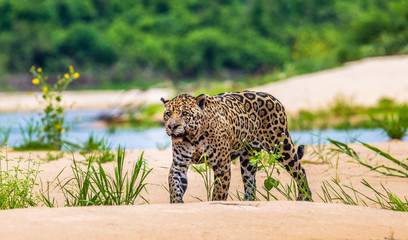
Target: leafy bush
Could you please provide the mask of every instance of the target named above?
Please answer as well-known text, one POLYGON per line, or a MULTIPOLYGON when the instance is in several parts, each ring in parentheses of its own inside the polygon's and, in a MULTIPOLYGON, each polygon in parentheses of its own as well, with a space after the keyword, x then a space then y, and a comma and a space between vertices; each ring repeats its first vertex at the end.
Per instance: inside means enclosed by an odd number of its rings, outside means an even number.
POLYGON ((34 189, 38 184, 36 182, 39 171, 39 163, 32 160, 33 159, 24 160, 20 158, 17 160, 8 159, 7 154, 7 147, 0 147, 0 209, 26 208, 30 206, 36 206, 40 201, 40 197, 34 189))
POLYGON ((0 69, 4 74, 5 89, 30 88, 22 85, 6 75, 22 73, 32 64, 43 66, 56 73, 69 63, 79 64, 87 80, 82 83, 94 86, 121 84, 123 88, 155 84, 157 79, 172 79, 210 76, 220 78, 257 74, 275 73, 285 69, 291 69, 291 73, 302 73, 334 67, 344 62, 370 56, 400 54, 407 51, 407 19, 408 5, 405 0, 374 1, 360 0, 325 1, 319 0, 277 0, 272 3, 266 0, 244 1, 165 1, 100 1, 88 0, 27 2, 24 6, 13 0, 1 0, 0 5, 0 69))

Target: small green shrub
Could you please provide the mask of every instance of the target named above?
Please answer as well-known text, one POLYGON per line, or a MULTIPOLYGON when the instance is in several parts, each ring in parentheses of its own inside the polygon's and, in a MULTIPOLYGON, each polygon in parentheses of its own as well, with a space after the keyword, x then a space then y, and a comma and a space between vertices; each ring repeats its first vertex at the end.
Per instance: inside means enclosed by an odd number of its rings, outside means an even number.
POLYGON ((39 171, 40 164, 32 160, 33 159, 24 160, 20 158, 16 161, 7 158, 7 147, 0 147, 0 209, 26 208, 30 206, 37 206, 40 201, 39 195, 35 192, 34 188, 38 185, 36 182, 39 171), (9 166, 9 162, 13 162, 14 167, 9 166), (20 166, 24 164, 24 167, 20 166))
POLYGON ((85 157, 88 161, 95 162, 103 163, 110 162, 115 160, 115 154, 110 150, 112 149, 111 144, 106 138, 97 139, 93 134, 91 134, 88 139, 80 148, 80 154, 85 157))
MULTIPOLYGON (((82 206, 105 205, 125 205, 134 204, 138 197, 142 198, 146 203, 147 201, 141 194, 142 190, 146 190, 146 178, 152 170, 147 167, 146 162, 143 157, 143 153, 135 163, 131 172, 124 171, 124 167, 125 151, 119 147, 117 153, 116 163, 113 176, 107 173, 100 161, 96 161, 96 167, 92 160, 88 160, 88 165, 84 171, 73 158, 73 165, 71 169, 74 177, 61 181, 57 178, 53 181, 57 181, 57 185, 64 195, 65 199, 65 206, 82 206)), ((42 194, 43 200, 50 207, 54 206, 54 201, 50 199, 48 194, 42 194)))
POLYGON ((376 117, 373 115, 371 115, 371 119, 375 122, 375 124, 379 127, 392 139, 401 139, 406 135, 408 128, 408 107, 404 109, 402 109, 397 113, 390 113, 386 114, 381 117, 376 117))
MULTIPOLYGON (((278 200, 278 197, 274 195, 273 190, 274 189, 288 200, 292 200, 296 201, 298 197, 297 184, 292 178, 289 184, 282 184, 278 179, 273 176, 275 173, 279 176, 282 170, 287 171, 283 165, 279 161, 279 159, 283 158, 282 151, 282 143, 281 143, 274 146, 269 153, 265 151, 257 151, 253 149, 248 145, 246 145, 247 150, 253 155, 250 158, 250 165, 257 166, 257 170, 266 173, 266 179, 265 179, 262 187, 264 192, 258 190, 257 188, 256 190, 264 199, 268 201, 273 200, 278 200)), ((308 189, 300 189, 305 195, 307 197, 312 201, 310 194, 308 193, 308 189)), ((238 199, 242 199, 242 197, 239 197, 237 192, 238 199)), ((251 200, 260 200, 256 196, 256 199, 251 200)))

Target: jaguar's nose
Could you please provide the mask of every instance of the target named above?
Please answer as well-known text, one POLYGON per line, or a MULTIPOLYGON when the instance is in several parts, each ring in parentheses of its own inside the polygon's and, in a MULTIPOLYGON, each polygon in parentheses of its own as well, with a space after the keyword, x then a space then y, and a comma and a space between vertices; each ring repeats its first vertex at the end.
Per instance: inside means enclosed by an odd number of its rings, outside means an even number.
POLYGON ((175 129, 179 126, 178 124, 174 123, 169 123, 168 125, 169 129, 173 131, 175 129))

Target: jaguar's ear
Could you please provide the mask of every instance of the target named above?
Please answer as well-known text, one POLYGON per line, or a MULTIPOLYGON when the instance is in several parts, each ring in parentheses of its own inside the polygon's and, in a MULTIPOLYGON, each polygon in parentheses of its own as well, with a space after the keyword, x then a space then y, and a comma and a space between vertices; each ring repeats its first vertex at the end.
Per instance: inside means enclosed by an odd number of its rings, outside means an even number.
POLYGON ((202 109, 204 109, 205 106, 207 101, 207 95, 203 94, 202 94, 196 97, 196 99, 197 105, 202 109))
POLYGON ((159 99, 164 103, 162 104, 164 104, 168 102, 170 100, 165 100, 163 97, 159 99))

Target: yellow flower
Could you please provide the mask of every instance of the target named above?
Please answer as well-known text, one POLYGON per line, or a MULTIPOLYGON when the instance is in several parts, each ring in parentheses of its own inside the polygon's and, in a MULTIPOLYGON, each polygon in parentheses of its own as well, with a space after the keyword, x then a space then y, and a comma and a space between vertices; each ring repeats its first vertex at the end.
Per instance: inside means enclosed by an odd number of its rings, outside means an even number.
POLYGON ((42 89, 43 92, 46 93, 48 92, 48 87, 44 86, 42 89))
POLYGON ((42 73, 42 68, 41 67, 36 70, 40 73, 41 71, 42 73))
POLYGON ((68 73, 65 73, 64 76, 67 80, 70 76, 68 73))
POLYGON ((74 73, 74 69, 72 65, 70 66, 69 67, 70 73, 74 73))
POLYGON ((30 92, 28 94, 29 96, 33 96, 31 95, 34 93, 30 92))
POLYGON ((65 129, 63 128, 61 128, 60 132, 63 133, 65 133, 65 129))
POLYGON ((38 85, 39 83, 40 82, 38 78, 34 78, 32 81, 32 82, 34 85, 38 85))
POLYGON ((76 79, 80 77, 80 74, 76 72, 75 74, 74 72, 74 79, 76 79))
POLYGON ((35 66, 33 66, 30 68, 30 72, 34 71, 35 70, 35 66))
POLYGON ((82 120, 81 116, 80 118, 79 116, 77 119, 78 122, 81 122, 82 120))

